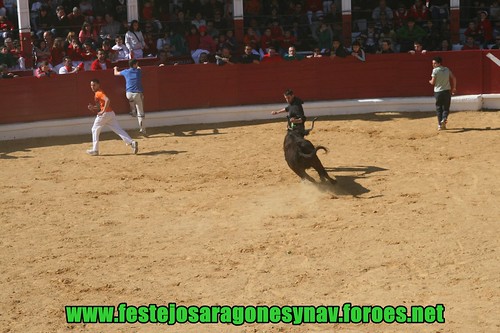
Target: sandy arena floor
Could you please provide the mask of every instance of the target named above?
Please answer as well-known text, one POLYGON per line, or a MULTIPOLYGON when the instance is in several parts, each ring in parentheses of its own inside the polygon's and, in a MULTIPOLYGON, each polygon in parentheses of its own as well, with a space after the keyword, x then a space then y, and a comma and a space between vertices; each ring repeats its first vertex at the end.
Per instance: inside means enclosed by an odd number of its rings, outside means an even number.
POLYGON ((90 147, 91 135, 81 136, 0 142, 1 183, 0 224, 0 333, 107 332, 374 332, 500 332, 498 313, 500 277, 499 250, 500 186, 500 112, 463 112, 452 114, 448 132, 437 132, 433 113, 386 113, 320 119, 308 139, 330 148, 329 154, 318 153, 329 173, 339 181, 334 187, 302 183, 286 165, 282 151, 285 121, 152 128, 150 139, 138 138, 140 151, 137 157, 112 133, 102 134, 101 157, 88 157, 84 151, 90 147), (122 302, 135 305, 176 303, 186 305, 341 305, 345 302, 362 305, 445 305, 445 324, 305 324, 299 327, 285 324, 217 325, 104 324, 72 325, 65 323, 64 305, 117 305, 122 302))

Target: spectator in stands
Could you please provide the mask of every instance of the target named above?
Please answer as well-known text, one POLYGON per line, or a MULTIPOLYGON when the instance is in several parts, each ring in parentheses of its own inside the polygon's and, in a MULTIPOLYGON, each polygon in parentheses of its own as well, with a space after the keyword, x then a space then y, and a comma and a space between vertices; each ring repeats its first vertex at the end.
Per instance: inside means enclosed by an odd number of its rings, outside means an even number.
POLYGON ((198 29, 195 25, 191 25, 190 31, 186 38, 188 48, 191 53, 198 49, 200 41, 200 35, 198 29))
POLYGON ((381 54, 385 54, 394 53, 394 51, 392 48, 392 44, 390 40, 382 40, 381 44, 381 48, 377 53, 381 54))
POLYGON ((114 44, 112 48, 116 53, 116 59, 117 61, 130 59, 130 53, 128 49, 124 43, 123 44, 123 39, 120 35, 115 38, 115 46, 114 44))
POLYGON ((76 32, 72 31, 69 31, 64 42, 64 46, 66 50, 72 42, 74 38, 78 38, 76 32))
POLYGON ((195 17, 196 13, 203 11, 202 10, 202 6, 200 0, 186 0, 188 1, 183 1, 183 10, 185 11, 186 17, 191 19, 195 17))
POLYGON ((96 31, 93 29, 91 24, 87 22, 85 22, 82 26, 78 36, 79 40, 80 43, 83 44, 89 41, 91 42, 93 46, 97 45, 98 40, 98 36, 96 31))
POLYGON ((404 26, 409 16, 409 13, 404 3, 400 2, 397 9, 395 10, 393 14, 394 22, 394 27, 396 30, 404 26))
POLYGON ((7 66, 3 64, 0 64, 0 79, 9 79, 19 77, 19 76, 11 72, 9 72, 7 66))
POLYGON ((1 45, 3 46, 0 46, 0 65, 4 65, 8 67, 6 68, 14 68, 17 64, 17 62, 13 55, 10 53, 5 45, 1 45))
POLYGON ((428 20, 426 25, 423 28, 426 33, 427 34, 423 37, 422 42, 423 48, 429 51, 433 51, 440 47, 439 46, 439 45, 441 41, 441 35, 439 31, 435 26, 433 21, 432 20, 428 20))
POLYGON ((288 53, 282 58, 286 61, 299 61, 303 59, 304 57, 301 55, 297 54, 296 49, 294 46, 290 46, 288 50, 288 53))
POLYGON ((480 42, 480 38, 479 31, 475 22, 474 21, 470 21, 468 24, 467 28, 464 32, 465 37, 472 37, 475 41, 480 42))
POLYGON ((52 48, 51 51, 51 63, 53 67, 57 67, 56 71, 58 71, 59 67, 63 64, 62 63, 64 56, 66 56, 66 52, 64 48, 64 39, 60 37, 58 37, 54 39, 54 43, 52 48))
POLYGON ((31 7, 30 12, 30 17, 31 27, 35 32, 39 30, 38 29, 36 25, 36 22, 40 12, 40 10, 42 6, 43 5, 41 0, 33 0, 35 1, 30 1, 31 7))
POLYGON ((112 12, 115 12, 117 21, 121 22, 122 21, 127 21, 127 1, 125 0, 115 0, 114 3, 114 9, 116 9, 112 12))
POLYGON ((379 38, 379 37, 375 30, 375 26, 373 22, 369 22, 368 25, 366 33, 362 32, 360 36, 364 39, 364 46, 365 52, 370 53, 374 53, 378 50, 379 38))
POLYGON ((385 30, 388 31, 393 30, 393 20, 391 19, 392 20, 387 19, 386 14, 385 12, 382 12, 379 17, 379 19, 375 24, 375 30, 379 33, 385 30))
POLYGON ((232 52, 232 47, 228 44, 226 40, 226 36, 224 34, 220 34, 217 39, 216 42, 216 51, 219 55, 220 53, 224 47, 228 47, 232 52))
POLYGON ((70 30, 77 33, 79 32, 85 21, 85 17, 81 12, 79 7, 74 7, 71 13, 67 15, 68 23, 69 21, 70 30))
POLYGON ((65 10, 63 6, 58 6, 56 9, 56 18, 54 22, 55 36, 57 37, 61 37, 65 38, 69 30, 70 24, 70 23, 66 15, 65 10))
POLYGON ((332 46, 330 52, 330 58, 333 59, 337 57, 343 58, 347 57, 348 53, 347 51, 339 39, 334 39, 332 43, 332 46))
POLYGON ((35 62, 37 64, 43 61, 48 61, 50 60, 51 52, 44 39, 37 41, 34 46, 34 50, 35 62))
POLYGON ((172 58, 172 54, 163 49, 158 52, 158 60, 157 64, 160 68, 161 67, 169 65, 177 65, 177 63, 171 63, 173 62, 171 58, 172 58))
POLYGON ((218 30, 220 33, 224 33, 228 30, 229 26, 228 22, 227 21, 222 15, 223 11, 216 10, 214 16, 213 20, 214 24, 214 28, 218 30))
POLYGON ((492 0, 489 10, 490 18, 491 22, 500 22, 500 1, 494 0, 493 2, 492 0))
POLYGON ((157 40, 156 44, 156 48, 158 51, 162 50, 165 45, 171 45, 170 31, 168 27, 166 27, 162 32, 161 31, 159 36, 160 36, 157 40))
POLYGON ((80 4, 79 5, 81 13, 85 16, 87 21, 90 21, 94 14, 92 2, 88 0, 80 0, 80 4))
POLYGON ((466 41, 462 47, 461 51, 462 50, 476 50, 480 49, 479 45, 477 44, 472 36, 468 36, 467 38, 466 36, 466 41))
POLYGON ((495 38, 495 43, 496 44, 492 45, 491 49, 498 49, 496 50, 500 49, 500 35, 495 38))
POLYGON ((238 44, 236 38, 235 38, 233 30, 227 30, 226 33, 226 42, 228 46, 230 46, 231 51, 233 52, 237 50, 238 48, 238 44))
POLYGON ((422 27, 416 24, 415 20, 411 17, 407 20, 407 25, 397 30, 397 35, 398 41, 400 45, 400 52, 404 53, 409 51, 413 46, 413 42, 416 40, 422 40, 426 34, 422 27))
POLYGON ((452 46, 450 41, 446 39, 443 39, 440 44, 440 47, 435 51, 450 51, 452 50, 452 46))
POLYGON ((106 13, 104 17, 106 23, 105 24, 101 29, 99 34, 101 39, 103 39, 103 40, 107 38, 113 40, 119 35, 121 27, 120 23, 114 19, 114 15, 111 13, 106 13))
POLYGON ((313 23, 313 21, 317 20, 319 15, 323 16, 324 15, 323 11, 323 7, 322 0, 306 0, 305 3, 305 8, 309 23, 311 26, 313 23))
POLYGON ((157 52, 157 48, 156 43, 157 45, 157 40, 154 35, 151 31, 146 32, 146 30, 143 34, 146 47, 147 51, 147 54, 143 54, 147 57, 156 56, 157 52))
MULTIPOLYGON (((76 35, 71 36, 70 44, 66 47, 66 54, 74 61, 81 61, 82 59, 82 49, 76 35)), ((69 32, 73 34, 75 33, 73 32, 69 32)))
POLYGON ((292 34, 291 30, 286 30, 283 37, 279 42, 279 53, 283 55, 287 54, 289 49, 291 46, 295 46, 299 44, 299 42, 296 37, 292 34))
POLYGON ((429 10, 422 0, 415 0, 415 3, 410 7, 409 16, 409 17, 414 19, 414 22, 421 26, 428 20, 429 16, 429 10))
POLYGON ((216 60, 216 65, 221 66, 223 66, 227 64, 232 65, 237 62, 236 61, 231 54, 231 50, 227 47, 223 47, 220 55, 217 55, 215 56, 216 60))
POLYGON ((380 23, 381 17, 382 16, 389 21, 393 21, 393 10, 387 6, 386 0, 379 0, 379 5, 375 8, 373 9, 372 14, 372 18, 375 23, 380 23))
POLYGON ((190 23, 196 26, 199 31, 200 27, 205 26, 206 28, 206 21, 202 16, 201 12, 197 12, 194 18, 190 23))
POLYGON ((447 21, 449 18, 449 5, 450 1, 448 0, 433 0, 430 5, 430 15, 433 22, 435 22, 438 27, 441 23, 439 22, 447 21))
POLYGON ((268 47, 267 52, 263 57, 262 60, 263 63, 268 63, 281 62, 284 60, 283 59, 278 52, 277 52, 275 47, 271 45, 271 46, 268 47))
POLYGON ((143 34, 140 30, 139 23, 136 19, 131 22, 129 31, 125 35, 125 44, 130 51, 130 57, 136 59, 143 57, 143 52, 146 48, 146 45, 143 34))
POLYGON ((413 55, 418 54, 426 54, 427 52, 428 51, 424 49, 422 43, 418 40, 414 42, 414 49, 407 52, 413 55))
POLYGON ((216 0, 209 0, 209 1, 205 3, 202 7, 202 12, 204 16, 205 17, 209 19, 213 19, 216 11, 222 12, 223 10, 223 5, 220 1, 216 0))
POLYGON ((259 17, 261 14, 262 9, 260 0, 246 0, 248 1, 244 1, 244 10, 246 22, 244 23, 248 23, 248 19, 259 17))
POLYGON ((306 56, 306 58, 319 58, 323 57, 322 52, 321 54, 321 50, 320 48, 316 48, 314 49, 312 54, 306 56))
POLYGON ((106 54, 104 50, 100 48, 97 52, 97 59, 92 62, 91 66, 91 70, 93 71, 110 69, 112 66, 111 62, 107 59, 106 58, 106 54))
POLYGON ((307 36, 309 32, 309 21, 307 17, 308 16, 303 13, 303 8, 301 3, 297 2, 294 6, 294 10, 287 23, 287 25, 293 25, 293 22, 297 22, 297 26, 298 32, 301 36, 307 36))
POLYGON ((485 46, 493 42, 493 28, 491 23, 488 18, 488 13, 485 11, 481 11, 480 15, 480 19, 478 23, 479 41, 485 46))
POLYGON ((171 50, 174 56, 180 56, 187 55, 190 53, 187 42, 183 34, 182 34, 178 31, 174 30, 171 36, 171 50))
POLYGON ((1 16, 0 14, 0 43, 3 37, 3 39, 13 36, 12 35, 14 29, 14 26, 10 20, 8 20, 7 16, 1 16))
POLYGON ((211 36, 214 40, 216 40, 220 34, 219 30, 214 27, 214 23, 212 20, 208 20, 207 23, 206 27, 206 31, 207 35, 211 36))
POLYGON ((364 50, 361 48, 361 44, 358 42, 356 41, 352 43, 352 49, 351 56, 352 56, 365 63, 366 57, 364 50))
POLYGON ((43 34, 43 35, 42 39, 45 40, 46 43, 50 50, 51 49, 52 49, 54 41, 54 39, 53 35, 51 31, 45 31, 43 34))
POLYGON ((324 18, 324 22, 328 24, 329 25, 331 25, 336 22, 341 22, 342 20, 342 14, 340 10, 340 9, 335 2, 331 1, 323 1, 324 5, 324 9, 323 10, 325 15, 324 18))
POLYGON ((326 23, 322 22, 319 27, 319 29, 317 33, 318 42, 318 46, 320 50, 325 50, 329 49, 333 42, 333 33, 331 29, 326 23))
POLYGON ((254 29, 250 27, 247 29, 247 33, 244 36, 243 41, 245 45, 249 45, 254 49, 258 48, 259 46, 260 39, 258 35, 256 34, 254 29))
POLYGON ((271 30, 268 26, 268 28, 266 28, 260 40, 260 51, 261 49, 263 53, 264 52, 271 46, 274 46, 274 42, 271 35, 271 30))
POLYGON ((54 75, 55 73, 50 67, 48 61, 42 61, 35 72, 35 77, 40 78, 48 78, 54 75))
POLYGON ((212 37, 206 33, 207 29, 206 26, 202 26, 199 30, 200 38, 200 42, 198 48, 203 50, 207 50, 210 54, 215 54, 217 45, 216 44, 212 37))
POLYGON ((209 64, 210 62, 210 58, 209 60, 208 53, 206 52, 202 52, 199 54, 198 61, 194 63, 203 64, 209 64))
POLYGON ((117 60, 117 58, 118 52, 112 49, 112 43, 110 39, 104 39, 102 42, 102 49, 104 52, 106 56, 105 58, 111 62, 116 62, 117 60))
POLYGON ((40 8, 39 14, 35 20, 37 29, 37 34, 39 38, 42 38, 45 32, 50 31, 54 26, 54 21, 52 15, 49 14, 48 7, 44 5, 40 8))
POLYGON ((97 55, 95 51, 92 47, 92 43, 89 41, 81 45, 82 46, 81 57, 83 61, 88 63, 93 61, 96 59, 97 55))
POLYGON ((189 32, 191 28, 191 24, 187 18, 185 17, 185 13, 183 10, 179 10, 177 14, 176 20, 172 23, 171 27, 173 32, 176 32, 182 35, 189 33, 189 32))
POLYGON ((70 57, 66 56, 63 59, 63 65, 59 70, 58 74, 71 74, 76 73, 81 70, 83 70, 83 63, 82 63, 78 66, 73 66, 72 64, 72 60, 70 57))
POLYGON ((252 52, 253 51, 253 47, 249 44, 247 44, 244 49, 244 53, 240 56, 240 58, 238 62, 242 64, 259 64, 260 62, 260 57, 252 52))

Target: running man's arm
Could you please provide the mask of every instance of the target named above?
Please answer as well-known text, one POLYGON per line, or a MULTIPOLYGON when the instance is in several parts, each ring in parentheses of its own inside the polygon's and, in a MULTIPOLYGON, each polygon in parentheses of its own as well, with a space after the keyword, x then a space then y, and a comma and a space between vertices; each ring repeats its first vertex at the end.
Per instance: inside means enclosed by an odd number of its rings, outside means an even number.
POLYGON ((114 75, 117 76, 122 75, 119 73, 122 73, 118 70, 118 66, 116 66, 112 69, 114 69, 114 75))
POLYGON ((457 80, 456 78, 450 70, 450 79, 451 87, 452 91, 451 89, 452 94, 455 94, 456 92, 457 80))
POLYGON ((271 114, 274 115, 281 113, 286 112, 286 110, 287 109, 283 108, 277 111, 272 111, 271 114))
POLYGON ((433 76, 429 82, 430 84, 434 86, 436 80, 434 76, 433 76))
POLYGON ((108 110, 110 104, 110 100, 105 94, 103 97, 104 103, 105 101, 104 106, 102 110, 98 113, 102 115, 106 110, 108 110))

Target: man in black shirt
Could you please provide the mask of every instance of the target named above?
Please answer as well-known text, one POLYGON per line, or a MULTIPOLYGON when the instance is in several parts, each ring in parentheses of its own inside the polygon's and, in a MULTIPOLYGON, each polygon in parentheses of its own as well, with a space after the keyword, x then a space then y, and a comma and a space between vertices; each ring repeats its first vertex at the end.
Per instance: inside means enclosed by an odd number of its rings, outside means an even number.
POLYGON ((260 57, 252 52, 253 50, 252 46, 248 45, 246 45, 244 50, 244 54, 241 55, 239 61, 239 63, 244 64, 253 64, 251 63, 259 64, 260 62, 260 57))
POLYGON ((275 115, 281 113, 287 112, 288 124, 288 129, 295 130, 301 133, 301 134, 305 134, 305 123, 306 119, 302 105, 304 103, 301 99, 294 95, 293 91, 291 89, 287 89, 284 93, 284 97, 288 104, 289 105, 277 111, 274 111, 270 114, 275 115))

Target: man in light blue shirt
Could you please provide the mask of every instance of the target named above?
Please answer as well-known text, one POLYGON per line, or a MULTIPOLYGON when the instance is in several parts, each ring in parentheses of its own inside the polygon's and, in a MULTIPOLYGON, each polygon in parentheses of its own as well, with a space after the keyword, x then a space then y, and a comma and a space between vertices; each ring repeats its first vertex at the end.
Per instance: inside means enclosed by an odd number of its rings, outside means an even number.
POLYGON ((147 136, 146 129, 144 123, 144 118, 145 116, 143 104, 144 104, 144 90, 142 84, 142 71, 138 64, 137 59, 130 59, 129 62, 129 68, 122 71, 118 71, 118 67, 114 66, 114 75, 121 76, 125 77, 126 83, 126 96, 129 102, 131 110, 130 114, 134 117, 137 117, 140 129, 140 133, 144 136, 147 136))
POLYGON ((434 94, 436 102, 436 107, 438 122, 438 130, 445 130, 447 122, 451 103, 451 98, 452 94, 455 94, 457 81, 451 70, 446 67, 442 66, 442 58, 438 56, 432 59, 433 69, 429 83, 434 86, 434 94))

